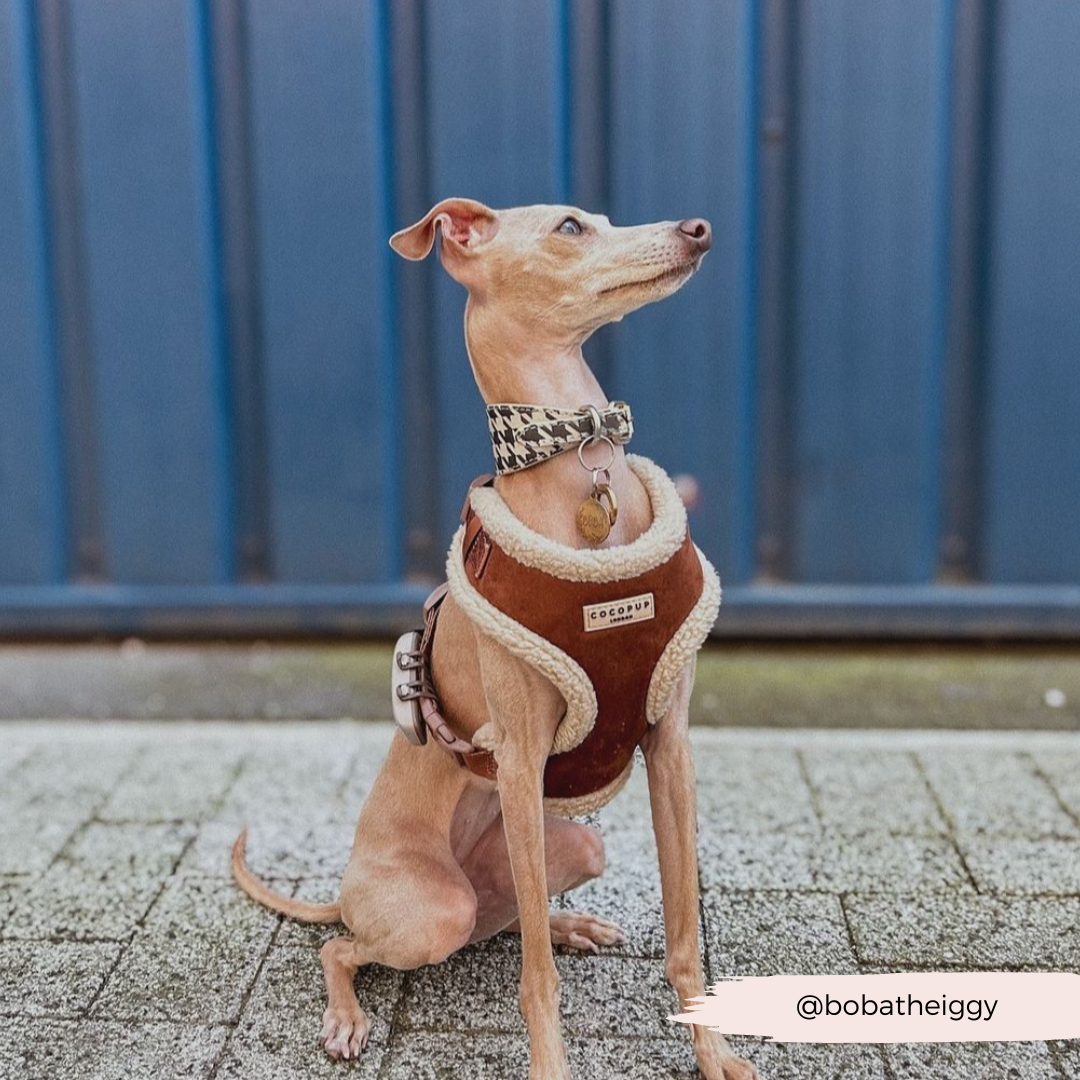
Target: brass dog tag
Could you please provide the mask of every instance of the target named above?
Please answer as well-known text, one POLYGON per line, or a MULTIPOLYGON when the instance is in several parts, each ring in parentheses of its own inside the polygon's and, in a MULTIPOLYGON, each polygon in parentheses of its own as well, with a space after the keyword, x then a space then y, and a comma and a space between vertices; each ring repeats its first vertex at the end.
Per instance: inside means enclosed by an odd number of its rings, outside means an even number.
POLYGON ((590 495, 580 506, 577 512, 576 521, 579 532, 589 543, 595 544, 602 543, 610 535, 611 523, 608 511, 595 495, 590 495))

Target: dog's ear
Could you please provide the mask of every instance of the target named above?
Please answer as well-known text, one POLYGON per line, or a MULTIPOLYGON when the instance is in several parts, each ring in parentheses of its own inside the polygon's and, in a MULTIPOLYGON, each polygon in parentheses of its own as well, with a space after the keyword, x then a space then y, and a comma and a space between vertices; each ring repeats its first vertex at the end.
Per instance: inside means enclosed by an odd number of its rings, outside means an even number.
POLYGON ((463 198, 447 198, 438 203, 417 223, 394 234, 389 241, 394 250, 407 259, 420 260, 429 254, 434 244, 436 228, 441 227, 445 247, 459 254, 469 254, 493 236, 498 229, 498 217, 495 212, 480 202, 463 198))

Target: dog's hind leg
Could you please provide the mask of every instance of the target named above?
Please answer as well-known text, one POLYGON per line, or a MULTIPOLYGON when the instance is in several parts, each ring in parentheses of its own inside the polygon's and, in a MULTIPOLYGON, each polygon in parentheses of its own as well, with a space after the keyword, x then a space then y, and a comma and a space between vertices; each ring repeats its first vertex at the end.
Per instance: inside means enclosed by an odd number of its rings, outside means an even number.
POLYGON ((323 1026, 320 1038, 327 1053, 333 1058, 349 1059, 358 1057, 366 1045, 371 1025, 359 1003, 353 982, 357 970, 369 961, 352 937, 333 938, 322 946, 320 956, 328 992, 328 1005, 323 1016, 323 1026))
POLYGON ((358 1001, 353 982, 357 969, 371 963, 403 971, 442 962, 468 942, 475 922, 476 900, 472 888, 447 848, 443 848, 437 838, 417 834, 410 843, 391 851, 358 847, 342 881, 342 918, 352 934, 328 941, 320 953, 329 998, 324 1017, 322 1042, 331 1058, 356 1058, 366 1043, 370 1024, 358 1001))
MULTIPOLYGON (((486 830, 462 866, 477 895, 477 919, 472 941, 480 941, 502 931, 520 933, 517 898, 501 815, 486 830)), ((545 860, 548 896, 554 898, 602 875, 605 863, 603 843, 599 832, 585 825, 550 815, 545 817, 545 860)), ((552 911, 549 918, 552 943, 597 953, 600 947, 626 940, 623 931, 616 924, 594 915, 573 911, 552 911)))

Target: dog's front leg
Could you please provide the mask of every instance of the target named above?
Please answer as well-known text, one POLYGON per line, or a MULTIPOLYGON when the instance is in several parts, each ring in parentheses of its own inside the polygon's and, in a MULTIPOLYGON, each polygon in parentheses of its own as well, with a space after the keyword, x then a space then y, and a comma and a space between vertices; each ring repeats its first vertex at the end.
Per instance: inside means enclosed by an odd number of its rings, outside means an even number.
MULTIPOLYGON (((648 733, 642 745, 646 760, 652 817, 658 852, 666 941, 666 975, 679 997, 680 1008, 685 1008, 688 999, 704 994, 704 978, 700 951, 696 795, 696 784, 688 728, 688 710, 695 665, 691 662, 681 679, 667 713, 648 733)), ((703 1026, 693 1024, 691 1031, 699 1067, 706 1080, 756 1080, 758 1074, 748 1062, 736 1056, 722 1035, 703 1026)))
POLYGON ((517 900, 522 948, 520 1004, 530 1038, 530 1080, 569 1080, 569 1070, 559 1016, 559 982, 552 951, 545 858, 543 795, 543 770, 561 714, 562 699, 549 682, 487 639, 479 647, 484 688, 492 723, 491 741, 498 765, 498 787, 507 846, 517 900))

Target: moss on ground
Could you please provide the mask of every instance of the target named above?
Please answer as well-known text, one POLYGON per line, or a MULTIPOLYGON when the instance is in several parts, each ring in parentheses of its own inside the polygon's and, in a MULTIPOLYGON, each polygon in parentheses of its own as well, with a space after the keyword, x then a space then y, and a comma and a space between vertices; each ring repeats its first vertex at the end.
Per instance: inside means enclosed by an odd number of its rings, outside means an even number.
MULTIPOLYGON (((1080 649, 1019 647, 939 646, 741 645, 713 643, 700 653, 691 721, 706 726, 883 728, 931 728, 1080 730, 1080 649)), ((379 643, 311 651, 287 664, 294 679, 319 672, 351 682, 371 701, 382 700, 390 649, 379 643)))
POLYGON ((965 646, 874 647, 808 646, 741 646, 714 644, 700 654, 692 714, 694 722, 709 726, 1018 729, 1080 730, 1080 652, 1074 649, 988 648, 965 646))
MULTIPOLYGON (((691 719, 705 726, 1023 729, 1080 730, 1080 648, 933 646, 752 645, 717 642, 701 652, 691 719)), ((314 643, 144 644, 130 641, 124 645, 12 646, 0 648, 0 717, 205 718, 339 718, 389 719, 390 642, 314 643)))

